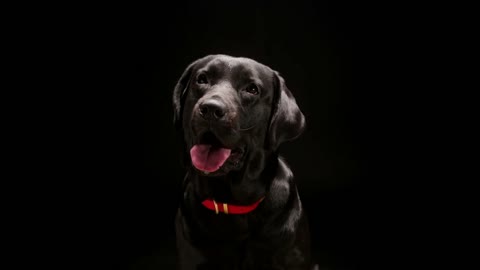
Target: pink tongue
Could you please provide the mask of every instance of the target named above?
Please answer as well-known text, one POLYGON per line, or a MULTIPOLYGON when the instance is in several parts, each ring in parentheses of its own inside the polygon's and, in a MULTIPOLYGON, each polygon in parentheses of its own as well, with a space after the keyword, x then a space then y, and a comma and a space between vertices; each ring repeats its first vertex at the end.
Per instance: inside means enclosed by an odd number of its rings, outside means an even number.
POLYGON ((220 148, 213 147, 210 145, 199 144, 193 146, 190 151, 191 159, 193 164, 197 169, 208 172, 213 172, 219 169, 229 157, 232 149, 220 148))

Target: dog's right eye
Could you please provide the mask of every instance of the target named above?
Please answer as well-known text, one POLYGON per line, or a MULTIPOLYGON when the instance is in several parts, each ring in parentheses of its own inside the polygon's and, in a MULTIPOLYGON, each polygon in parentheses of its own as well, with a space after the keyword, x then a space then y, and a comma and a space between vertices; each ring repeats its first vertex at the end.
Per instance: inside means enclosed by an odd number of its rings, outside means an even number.
POLYGON ((208 82, 207 78, 205 74, 200 74, 197 78, 197 84, 207 84, 208 82))

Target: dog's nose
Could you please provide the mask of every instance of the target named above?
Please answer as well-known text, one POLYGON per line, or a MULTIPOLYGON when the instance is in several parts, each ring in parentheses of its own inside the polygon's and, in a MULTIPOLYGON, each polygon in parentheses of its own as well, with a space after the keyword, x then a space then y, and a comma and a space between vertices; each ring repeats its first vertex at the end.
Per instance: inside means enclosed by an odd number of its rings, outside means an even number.
POLYGON ((217 100, 213 99, 210 99, 203 102, 203 103, 199 105, 199 112, 202 117, 208 120, 218 120, 225 116, 226 112, 226 106, 221 102, 217 100))

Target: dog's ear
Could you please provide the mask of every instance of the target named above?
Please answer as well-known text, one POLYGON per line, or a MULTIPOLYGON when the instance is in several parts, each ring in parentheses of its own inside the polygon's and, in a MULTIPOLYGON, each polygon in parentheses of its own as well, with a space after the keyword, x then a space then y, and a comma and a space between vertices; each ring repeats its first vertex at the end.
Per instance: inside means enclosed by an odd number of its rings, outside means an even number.
POLYGON ((181 162, 183 166, 189 164, 189 160, 185 146, 183 135, 182 120, 183 108, 187 94, 187 90, 188 90, 192 73, 195 66, 198 60, 189 65, 184 71, 179 80, 178 80, 173 92, 173 109, 174 111, 173 120, 175 127, 176 137, 176 144, 179 148, 181 155, 181 162))
POLYGON ((173 93, 173 97, 174 121, 175 127, 180 128, 181 126, 183 106, 189 85, 192 72, 193 69, 198 60, 189 65, 184 71, 177 83, 174 89, 173 93))
POLYGON ((305 117, 299 108, 293 95, 287 87, 284 80, 276 70, 274 73, 274 94, 272 112, 271 120, 269 126, 268 136, 269 140, 269 145, 271 149, 276 150, 282 143, 293 140, 302 134, 305 128, 305 117))

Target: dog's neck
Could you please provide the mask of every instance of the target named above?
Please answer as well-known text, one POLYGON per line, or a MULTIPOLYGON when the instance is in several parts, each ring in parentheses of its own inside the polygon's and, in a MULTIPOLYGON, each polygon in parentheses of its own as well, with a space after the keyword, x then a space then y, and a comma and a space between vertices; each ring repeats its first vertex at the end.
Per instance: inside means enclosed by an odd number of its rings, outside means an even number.
MULTIPOLYGON (((259 162, 245 166, 242 170, 229 172, 228 174, 215 177, 202 175, 192 172, 189 173, 190 180, 192 181, 196 195, 201 200, 209 198, 217 200, 222 202, 243 205, 250 204, 257 201, 267 193, 270 184, 274 176, 278 163, 278 156, 271 154, 266 156, 264 152, 253 153, 259 162)), ((195 170, 193 167, 191 170, 195 170)))

